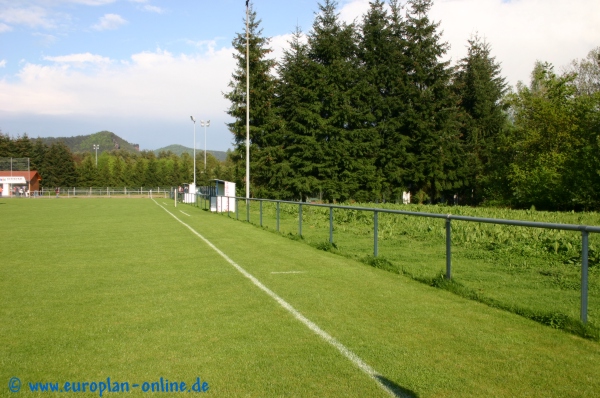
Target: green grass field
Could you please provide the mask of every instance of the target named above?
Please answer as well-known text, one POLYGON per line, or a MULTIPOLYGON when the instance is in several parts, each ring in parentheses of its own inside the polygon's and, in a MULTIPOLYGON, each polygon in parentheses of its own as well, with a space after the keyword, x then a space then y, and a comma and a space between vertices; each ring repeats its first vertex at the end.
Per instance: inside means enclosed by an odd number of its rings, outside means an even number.
MULTIPOLYGON (((318 336, 162 208, 164 207, 216 246, 241 267, 378 372, 396 395, 426 397, 533 396, 537 397, 592 396, 600 395, 600 348, 599 344, 425 285, 401 275, 390 273, 233 220, 189 206, 174 207, 171 200, 161 199, 58 199, 0 200, 1 243, 0 284, 0 396, 66 396, 70 394, 29 392, 29 382, 99 382, 107 380, 132 383, 155 382, 161 378, 191 384, 199 378, 209 384, 207 395, 222 397, 329 396, 390 396, 376 382, 322 338, 318 336), (20 393, 9 392, 8 383, 15 376, 22 382, 20 393)), ((77 396, 100 396, 97 392, 71 394, 77 396)), ((127 396, 145 396, 138 388, 127 396)), ((155 396, 178 396, 162 392, 155 396)))

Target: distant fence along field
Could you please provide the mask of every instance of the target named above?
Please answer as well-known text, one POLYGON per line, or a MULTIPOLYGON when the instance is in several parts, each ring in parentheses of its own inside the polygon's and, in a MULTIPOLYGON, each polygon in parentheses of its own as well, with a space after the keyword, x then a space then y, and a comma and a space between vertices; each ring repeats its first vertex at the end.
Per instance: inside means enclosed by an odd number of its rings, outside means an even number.
MULTIPOLYGON (((59 192, 59 196, 64 197, 109 197, 113 196, 118 197, 134 197, 138 196, 151 197, 155 196, 165 198, 171 195, 172 187, 122 187, 116 188, 110 187, 102 188, 94 187, 84 188, 80 187, 78 188, 74 187, 72 188, 60 188, 59 192)), ((36 197, 34 196, 49 197, 56 196, 56 189, 44 188, 38 192, 34 192, 30 196, 36 197)))

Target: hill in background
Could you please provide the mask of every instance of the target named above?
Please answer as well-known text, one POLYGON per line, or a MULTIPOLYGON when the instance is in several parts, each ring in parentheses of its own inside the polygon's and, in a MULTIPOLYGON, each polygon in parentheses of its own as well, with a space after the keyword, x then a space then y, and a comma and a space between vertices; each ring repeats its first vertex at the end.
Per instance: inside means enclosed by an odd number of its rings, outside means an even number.
POLYGON ((94 152, 93 145, 99 145, 99 152, 111 151, 117 149, 123 150, 136 153, 139 152, 139 145, 130 143, 113 133, 108 131, 102 131, 90 135, 86 135, 71 137, 52 137, 40 138, 44 143, 48 145, 61 141, 67 145, 73 153, 90 152, 94 152))
MULTIPOLYGON (((40 138, 43 142, 49 146, 56 142, 61 141, 66 144, 73 153, 94 152, 93 145, 100 145, 98 153, 119 149, 134 153, 139 153, 139 145, 130 143, 117 135, 109 131, 102 131, 93 134, 70 137, 50 137, 40 138)), ((171 145, 152 151, 157 155, 163 151, 167 152, 169 151, 179 156, 186 153, 193 156, 193 149, 180 145, 171 145)), ((227 157, 227 152, 208 150, 206 152, 211 154, 220 161, 225 161, 227 157)), ((197 156, 203 156, 203 150, 197 149, 196 152, 197 156)))
MULTIPOLYGON (((184 153, 188 153, 191 156, 193 156, 193 149, 185 146, 179 145, 172 145, 165 147, 153 151, 157 155, 163 151, 167 152, 170 151, 175 154, 179 156, 184 153)), ((217 160, 221 161, 225 161, 227 157, 227 152, 221 151, 215 151, 207 149, 207 153, 213 155, 217 160)), ((203 155, 204 150, 196 149, 196 156, 203 155)))

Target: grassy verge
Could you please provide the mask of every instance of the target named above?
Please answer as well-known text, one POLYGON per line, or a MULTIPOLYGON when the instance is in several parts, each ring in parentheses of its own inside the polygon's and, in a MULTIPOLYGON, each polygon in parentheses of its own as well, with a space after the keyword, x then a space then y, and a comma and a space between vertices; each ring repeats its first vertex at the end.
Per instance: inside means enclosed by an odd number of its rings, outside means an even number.
MULTIPOLYGON (((561 329, 596 341, 600 339, 598 321, 600 314, 600 269, 596 248, 600 242, 600 234, 590 234, 590 260, 588 306, 588 324, 580 322, 580 233, 461 222, 452 223, 453 279, 451 284, 439 283, 439 275, 445 268, 445 233, 443 221, 416 217, 390 215, 381 213, 379 217, 379 254, 388 264, 385 268, 393 272, 401 273, 423 283, 441 288, 488 305, 515 313, 554 328, 561 329)), ((334 247, 329 242, 329 209, 303 206, 302 240, 313 246, 365 262, 373 255, 373 217, 371 212, 334 210, 334 247)), ((600 224, 600 216, 596 213, 555 213, 498 209, 476 209, 457 207, 380 205, 386 208, 400 208, 411 211, 449 213, 490 218, 520 219, 558 223, 600 224)), ((296 240, 298 232, 298 205, 281 204, 279 232, 296 240)), ((269 230, 276 229, 275 204, 263 203, 263 227, 269 230)), ((259 224, 259 204, 252 201, 250 216, 252 224, 259 224)), ((245 220, 246 212, 243 206, 240 211, 240 219, 245 220)))

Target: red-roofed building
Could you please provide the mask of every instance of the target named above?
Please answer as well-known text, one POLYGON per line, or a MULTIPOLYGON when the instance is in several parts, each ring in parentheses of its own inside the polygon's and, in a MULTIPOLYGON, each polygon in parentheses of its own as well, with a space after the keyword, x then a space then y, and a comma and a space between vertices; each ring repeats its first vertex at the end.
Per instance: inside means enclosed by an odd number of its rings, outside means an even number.
POLYGON ((24 191, 31 192, 40 191, 40 185, 41 177, 37 171, 0 171, 0 187, 2 187, 2 196, 11 196, 14 192, 15 187, 19 188, 23 187, 24 191))

